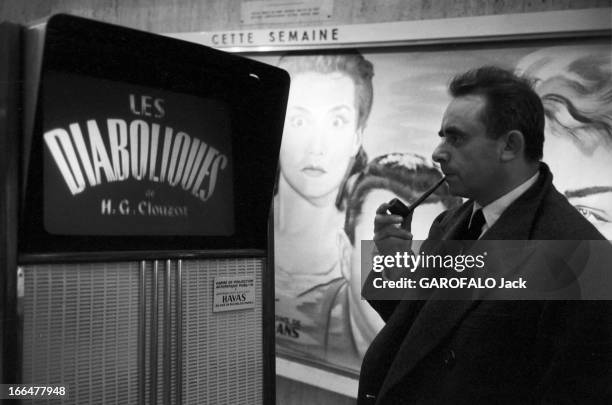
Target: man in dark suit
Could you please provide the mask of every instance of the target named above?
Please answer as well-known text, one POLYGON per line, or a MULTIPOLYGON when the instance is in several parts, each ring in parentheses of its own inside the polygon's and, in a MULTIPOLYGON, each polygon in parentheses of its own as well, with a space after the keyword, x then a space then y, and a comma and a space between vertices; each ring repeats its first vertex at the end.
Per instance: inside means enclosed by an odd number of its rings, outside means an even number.
MULTIPOLYGON (((454 300, 444 299, 449 290, 436 290, 425 301, 369 301, 386 323, 367 351, 361 368, 358 404, 467 403, 612 403, 612 314, 610 301, 542 301, 454 300)), ((552 175, 545 164, 540 162, 544 137, 544 116, 542 103, 527 81, 499 68, 485 67, 455 77, 449 87, 452 100, 445 112, 439 134, 441 141, 432 156, 439 163, 452 193, 468 199, 462 206, 444 212, 433 223, 422 251, 435 251, 444 240, 461 239, 506 240, 602 240, 603 236, 552 186, 552 175)), ((387 255, 410 250, 412 239, 410 231, 401 227, 403 217, 387 214, 388 204, 382 204, 376 212, 374 241, 380 254, 387 255)))

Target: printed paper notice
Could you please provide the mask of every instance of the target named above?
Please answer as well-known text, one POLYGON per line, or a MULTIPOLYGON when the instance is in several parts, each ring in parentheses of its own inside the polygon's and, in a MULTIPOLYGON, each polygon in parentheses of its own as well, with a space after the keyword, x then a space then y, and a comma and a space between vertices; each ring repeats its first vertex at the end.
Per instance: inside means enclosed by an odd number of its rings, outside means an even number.
POLYGON ((333 0, 257 0, 241 2, 241 22, 245 24, 274 23, 282 23, 313 22, 326 20, 331 18, 333 10, 333 0))
POLYGON ((213 290, 214 299, 213 312, 217 312, 237 310, 247 309, 255 307, 255 278, 252 276, 235 276, 231 277, 214 277, 214 292, 213 290))

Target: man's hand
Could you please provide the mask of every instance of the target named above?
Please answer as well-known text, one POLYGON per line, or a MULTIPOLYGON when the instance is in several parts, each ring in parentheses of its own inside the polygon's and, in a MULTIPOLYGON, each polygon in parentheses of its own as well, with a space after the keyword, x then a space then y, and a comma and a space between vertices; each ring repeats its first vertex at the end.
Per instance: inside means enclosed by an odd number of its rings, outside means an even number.
POLYGON ((374 224, 374 241, 379 253, 383 255, 393 255, 397 252, 411 251, 412 242, 413 236, 410 231, 412 218, 412 212, 408 217, 404 218, 402 216, 389 214, 387 211, 390 204, 384 203, 377 208, 374 224))

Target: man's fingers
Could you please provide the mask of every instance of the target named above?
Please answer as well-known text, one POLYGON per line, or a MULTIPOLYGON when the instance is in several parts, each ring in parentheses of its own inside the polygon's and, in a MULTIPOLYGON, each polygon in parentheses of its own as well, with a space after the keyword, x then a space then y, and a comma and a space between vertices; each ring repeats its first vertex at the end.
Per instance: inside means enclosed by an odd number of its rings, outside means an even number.
POLYGON ((389 203, 383 203, 377 208, 374 223, 374 235, 373 239, 379 252, 383 254, 390 254, 394 252, 410 250, 413 237, 408 226, 408 230, 402 227, 404 220, 403 216, 388 213, 389 203))
POLYGON ((411 214, 407 221, 401 215, 389 214, 387 210, 390 204, 386 203, 383 203, 377 208, 374 224, 374 240, 379 241, 389 238, 396 238, 406 240, 412 240, 412 235, 410 231, 411 214))
POLYGON ((406 240, 412 240, 413 236, 410 232, 404 229, 396 227, 389 227, 382 229, 377 232, 375 232, 373 240, 378 241, 389 238, 396 238, 406 240))
POLYGON ((388 211, 387 211, 390 205, 387 203, 383 203, 377 208, 376 213, 377 214, 388 214, 388 211))
POLYGON ((374 221, 374 231, 376 232, 381 229, 388 226, 394 226, 401 225, 403 219, 401 216, 397 215, 381 214, 377 214, 374 221))

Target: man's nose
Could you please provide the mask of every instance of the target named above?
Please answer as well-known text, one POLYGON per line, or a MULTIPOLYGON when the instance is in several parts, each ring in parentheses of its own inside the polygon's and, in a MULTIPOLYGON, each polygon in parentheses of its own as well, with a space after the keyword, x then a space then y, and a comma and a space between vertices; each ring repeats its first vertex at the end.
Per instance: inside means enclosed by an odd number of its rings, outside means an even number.
POLYGON ((434 162, 438 163, 447 162, 449 158, 449 154, 447 150, 444 147, 443 143, 440 143, 435 149, 432 154, 432 158, 434 162))

